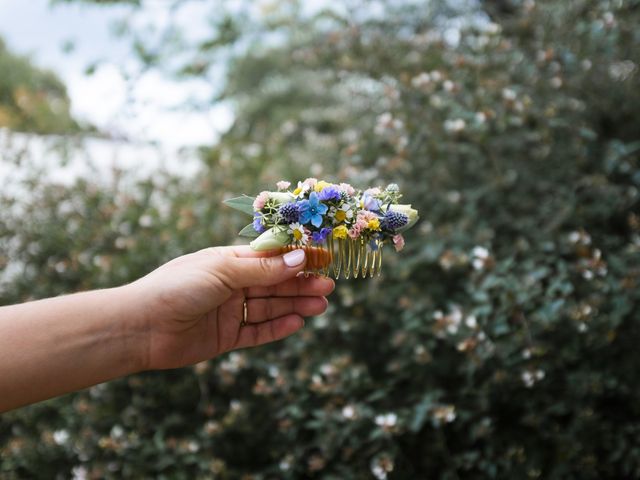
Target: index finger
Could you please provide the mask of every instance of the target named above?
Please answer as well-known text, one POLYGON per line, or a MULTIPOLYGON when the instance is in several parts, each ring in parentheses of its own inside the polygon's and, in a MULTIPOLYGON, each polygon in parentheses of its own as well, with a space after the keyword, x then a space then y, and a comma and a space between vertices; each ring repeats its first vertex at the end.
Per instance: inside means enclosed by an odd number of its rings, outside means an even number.
POLYGON ((309 277, 300 276, 286 280, 278 284, 266 287, 258 286, 245 288, 245 298, 282 297, 307 296, 325 296, 331 293, 335 287, 335 283, 333 279, 326 277, 317 277, 313 276, 309 277))
POLYGON ((230 246, 215 247, 221 249, 224 253, 241 258, 250 258, 271 257, 276 256, 282 254, 282 253, 279 249, 275 249, 266 251, 258 251, 254 250, 248 245, 234 245, 230 246))

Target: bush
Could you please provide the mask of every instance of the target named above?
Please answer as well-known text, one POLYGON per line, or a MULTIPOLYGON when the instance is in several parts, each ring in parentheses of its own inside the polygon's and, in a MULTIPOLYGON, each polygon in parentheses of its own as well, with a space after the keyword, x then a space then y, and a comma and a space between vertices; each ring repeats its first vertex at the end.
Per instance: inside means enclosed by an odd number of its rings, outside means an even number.
POLYGON ((488 2, 464 15, 438 2, 387 2, 382 15, 373 15, 365 1, 343 16, 327 10, 310 17, 280 4, 256 25, 225 19, 209 43, 201 45, 179 75, 204 74, 220 47, 234 51, 223 97, 235 102, 237 120, 218 145, 202 151, 202 170, 195 179, 155 178, 124 187, 97 188, 86 181, 70 188, 35 184, 24 215, 2 208, 0 238, 24 273, 3 286, 2 303, 127 282, 182 251, 233 241, 243 219, 219 206, 224 197, 269 188, 280 178, 295 180, 311 175, 358 184, 397 182, 424 219, 408 236, 405 253, 387 255, 382 279, 339 281, 328 313, 309 322, 302 334, 275 345, 234 353, 187 369, 139 374, 6 414, 0 422, 0 471, 11 478, 68 476, 73 472, 97 478, 423 478, 627 478, 639 476, 640 394, 636 385, 640 259, 640 174, 639 3, 635 1, 537 1, 488 2), (244 29, 277 35, 278 42, 257 42, 247 49, 244 29))

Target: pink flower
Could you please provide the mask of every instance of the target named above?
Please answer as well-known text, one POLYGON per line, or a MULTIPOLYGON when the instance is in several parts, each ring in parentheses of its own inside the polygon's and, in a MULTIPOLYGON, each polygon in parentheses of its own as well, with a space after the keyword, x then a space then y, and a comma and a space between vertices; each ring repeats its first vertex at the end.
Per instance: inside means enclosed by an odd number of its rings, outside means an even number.
POLYGON ((347 195, 352 196, 355 194, 355 189, 350 184, 346 183, 340 183, 339 185, 339 189, 347 194, 347 195))
POLYGON ((278 190, 286 190, 290 187, 291 183, 287 181, 280 181, 276 183, 278 190))
POLYGON ((301 183, 306 186, 307 186, 312 189, 314 188, 318 181, 316 178, 313 178, 311 177, 306 179, 301 183))
POLYGON ((377 215, 370 211, 366 210, 360 210, 357 214, 356 224, 360 224, 361 228, 366 228, 366 227, 371 220, 379 218, 377 216, 377 215))
POLYGON ((255 199, 253 203, 253 207, 254 211, 258 211, 264 208, 265 204, 269 197, 269 192, 267 191, 262 191, 255 199))
POLYGON ((363 192, 363 195, 375 196, 380 194, 381 193, 381 189, 378 187, 374 187, 368 189, 363 192))
POLYGON ((352 226, 353 227, 348 230, 348 234, 351 239, 355 239, 359 237, 361 233, 362 227, 356 223, 356 224, 352 226))
POLYGON ((396 251, 397 252, 401 251, 404 247, 405 245, 405 241, 402 234, 398 234, 393 237, 393 241, 394 247, 396 251))

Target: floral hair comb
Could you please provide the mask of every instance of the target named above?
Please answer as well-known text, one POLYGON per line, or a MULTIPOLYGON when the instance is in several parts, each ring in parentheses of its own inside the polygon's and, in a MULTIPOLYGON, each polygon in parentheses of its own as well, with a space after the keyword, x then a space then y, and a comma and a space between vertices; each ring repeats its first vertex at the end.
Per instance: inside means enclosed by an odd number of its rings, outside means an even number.
POLYGON ((255 197, 243 196, 226 200, 224 204, 253 216, 253 222, 240 231, 238 235, 256 238, 249 244, 254 250, 259 251, 278 249, 283 252, 301 248, 307 252, 307 261, 304 273, 348 278, 371 277, 381 274, 383 249, 386 244, 392 244, 398 252, 404 247, 403 232, 415 224, 418 219, 418 212, 410 206, 397 203, 401 196, 397 184, 390 184, 385 189, 373 188, 361 191, 346 183, 334 184, 308 177, 292 190, 290 182, 283 181, 277 182, 277 191, 264 191, 255 197))

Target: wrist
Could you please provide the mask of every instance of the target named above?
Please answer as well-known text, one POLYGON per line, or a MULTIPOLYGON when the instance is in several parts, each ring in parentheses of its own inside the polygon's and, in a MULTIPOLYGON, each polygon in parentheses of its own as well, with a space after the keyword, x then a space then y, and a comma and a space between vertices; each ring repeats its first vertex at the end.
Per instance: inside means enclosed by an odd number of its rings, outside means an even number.
POLYGON ((148 369, 148 322, 139 292, 136 291, 136 284, 132 283, 124 286, 112 288, 106 291, 110 297, 116 311, 118 330, 116 334, 116 347, 128 374, 140 372, 148 369))

